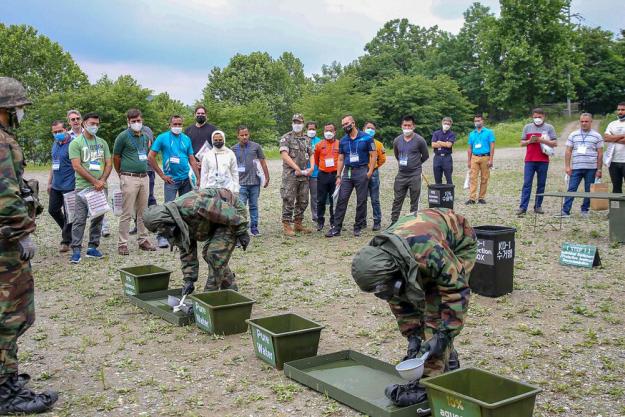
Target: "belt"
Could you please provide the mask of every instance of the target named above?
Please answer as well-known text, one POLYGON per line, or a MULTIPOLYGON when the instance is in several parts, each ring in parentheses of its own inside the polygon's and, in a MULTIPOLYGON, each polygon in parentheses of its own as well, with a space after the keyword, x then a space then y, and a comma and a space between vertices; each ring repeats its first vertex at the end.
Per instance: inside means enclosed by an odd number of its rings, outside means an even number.
POLYGON ((351 169, 357 169, 364 168, 368 168, 368 164, 362 164, 364 165, 353 166, 347 165, 344 167, 351 169))
POLYGON ((142 178, 147 176, 147 173, 136 173, 126 172, 122 172, 121 171, 120 176, 126 176, 137 177, 142 178))
POLYGON ((435 153, 435 156, 450 156, 453 154, 449 153, 435 153))
POLYGON ((475 156, 483 157, 490 156, 490 153, 487 153, 483 154, 472 154, 475 156))

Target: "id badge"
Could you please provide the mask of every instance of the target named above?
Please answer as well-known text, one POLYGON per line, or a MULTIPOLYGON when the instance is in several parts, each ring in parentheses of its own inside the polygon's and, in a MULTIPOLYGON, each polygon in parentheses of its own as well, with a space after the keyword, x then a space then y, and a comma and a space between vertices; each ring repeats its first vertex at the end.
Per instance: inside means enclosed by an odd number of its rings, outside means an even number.
POLYGON ((335 166, 334 162, 334 158, 326 158, 325 161, 325 166, 328 167, 333 167, 335 166))
POLYGON ((52 165, 52 169, 55 171, 58 171, 60 168, 60 162, 58 161, 53 161, 52 165))
POLYGON ((179 164, 180 162, 180 158, 178 157, 170 157, 169 160, 170 163, 175 164, 179 164))
POLYGON ((246 168, 245 165, 241 165, 243 166, 238 166, 238 172, 240 173, 244 173, 246 172, 246 168))
POLYGON ((147 161, 147 154, 144 152, 138 152, 138 157, 139 161, 147 161))
POLYGON ((408 162, 408 161, 407 157, 400 157, 399 164, 401 166, 407 166, 408 162))
POLYGON ((475 143, 475 148, 478 149, 479 149, 483 146, 482 145, 481 143, 477 143, 476 145, 475 143))
POLYGON ((98 161, 90 161, 89 166, 89 170, 92 171, 100 171, 100 162, 98 161))
POLYGON ((358 154, 350 154, 350 163, 357 163, 359 162, 359 158, 358 154))
POLYGON ((580 145, 577 150, 578 152, 578 154, 586 154, 587 148, 587 146, 585 145, 580 145))

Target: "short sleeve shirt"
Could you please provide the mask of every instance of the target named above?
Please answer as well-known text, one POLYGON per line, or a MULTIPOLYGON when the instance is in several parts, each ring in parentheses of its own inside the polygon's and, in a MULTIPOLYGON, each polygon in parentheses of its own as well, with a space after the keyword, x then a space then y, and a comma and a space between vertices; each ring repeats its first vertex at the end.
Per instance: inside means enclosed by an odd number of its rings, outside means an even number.
POLYGON ((166 175, 171 177, 175 181, 182 181, 188 178, 190 168, 189 161, 189 156, 193 156, 193 150, 190 138, 183 133, 177 136, 170 131, 166 131, 158 136, 152 146, 151 150, 157 153, 162 152, 163 166, 163 171, 166 175))
POLYGON ((474 129, 469 135, 468 143, 471 148, 471 154, 478 156, 488 154, 490 153, 490 143, 495 142, 495 137, 493 131, 484 127, 483 127, 481 131, 474 129))
MULTIPOLYGON (((555 130, 552 125, 545 123, 539 126, 535 125, 533 122, 524 126, 521 136, 521 140, 528 140, 534 136, 540 136, 545 133, 551 140, 558 139, 555 130)), ((527 145, 525 162, 549 162, 549 156, 543 153, 541 147, 541 143, 531 143, 527 145)))
MULTIPOLYGON (((314 154, 316 145, 320 143, 321 139, 319 137, 315 137, 310 140, 311 154, 314 154)), ((319 167, 315 164, 315 165, 312 175, 311 173, 311 178, 317 178, 318 176, 319 167)))
MULTIPOLYGON (((451 129, 445 132, 441 129, 434 131, 432 138, 432 143, 437 142, 446 142, 455 143, 456 139, 456 135, 451 129)), ((443 156, 452 154, 452 148, 436 148, 432 151, 434 151, 435 156, 443 156)))
POLYGON ((362 131, 359 131, 355 139, 351 139, 349 135, 344 135, 340 141, 339 149, 339 153, 344 155, 344 165, 347 167, 358 167, 368 165, 369 161, 369 152, 375 152, 376 150, 375 144, 373 138, 362 131))
MULTIPOLYGON (((625 120, 616 120, 609 123, 606 129, 605 133, 612 135, 625 135, 625 120)), ((612 162, 625 163, 625 144, 619 143, 608 143, 608 146, 614 146, 614 152, 612 158, 612 162)))
POLYGON ((212 133, 216 130, 216 127, 206 122, 203 126, 198 127, 194 124, 186 128, 184 132, 191 140, 192 145, 194 154, 198 153, 202 147, 207 141, 212 147, 212 141, 211 137, 212 133))
POLYGON ((262 160, 266 159, 263 151, 261 145, 250 140, 244 147, 239 142, 231 148, 236 158, 239 177, 239 184, 242 186, 260 185, 260 180, 257 174, 256 164, 255 164, 254 160, 262 160))
POLYGON ((566 143, 567 147, 573 148, 571 163, 571 167, 573 170, 578 169, 597 169, 597 164, 598 150, 603 147, 603 138, 599 133, 592 129, 586 133, 580 129, 571 133, 566 143))
MULTIPOLYGON (((279 151, 281 152, 286 151, 300 169, 303 170, 307 168, 312 152, 306 136, 302 134, 299 135, 292 131, 281 137, 279 144, 279 151)), ((283 177, 288 176, 295 175, 295 171, 287 164, 283 161, 283 177)), ((298 177, 298 179, 302 181, 308 180, 308 177, 304 176, 298 177)))
POLYGON ((121 156, 121 161, 120 168, 122 172, 139 173, 146 173, 148 167, 147 158, 147 154, 149 150, 148 145, 149 141, 147 136, 142 131, 140 136, 135 136, 133 132, 130 129, 126 129, 118 135, 115 141, 112 154, 121 156))
MULTIPOLYGON (((96 136, 94 139, 88 140, 85 136, 81 134, 71 141, 69 149, 69 156, 70 160, 79 159, 81 164, 93 177, 97 179, 101 178, 104 172, 105 165, 105 161, 110 159, 111 157, 108 145, 103 139, 96 136)), ((75 175, 75 185, 76 189, 82 189, 91 187, 91 183, 76 172, 75 175)))

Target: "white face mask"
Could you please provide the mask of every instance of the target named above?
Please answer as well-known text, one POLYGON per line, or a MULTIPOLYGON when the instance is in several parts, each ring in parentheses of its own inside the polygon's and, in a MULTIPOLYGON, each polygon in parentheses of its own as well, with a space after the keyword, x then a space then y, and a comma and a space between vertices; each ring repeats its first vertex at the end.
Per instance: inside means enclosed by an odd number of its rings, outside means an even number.
POLYGON ((130 128, 135 132, 139 132, 141 131, 143 126, 141 122, 130 123, 130 128))
POLYGON ((314 138, 316 135, 316 130, 311 129, 307 131, 307 136, 310 138, 314 138))
POLYGON ((85 128, 86 131, 93 136, 95 136, 99 128, 99 126, 93 125, 86 125, 85 128))
POLYGON ((327 139, 329 140, 334 138, 334 133, 330 131, 325 131, 324 134, 325 139, 327 139))
POLYGON ((452 125, 446 124, 442 124, 442 130, 446 132, 446 131, 450 130, 451 126, 452 125))
POLYGON ((543 124, 543 119, 539 117, 535 117, 537 118, 533 118, 533 121, 535 125, 539 126, 543 124))
POLYGON ((413 129, 402 129, 404 136, 409 137, 413 135, 411 134, 415 133, 413 131, 413 129))
POLYGON ((23 107, 17 107, 16 110, 16 115, 18 123, 22 123, 20 122, 23 120, 25 112, 24 111, 23 107))
POLYGON ((176 135, 179 135, 182 131, 182 127, 172 127, 171 130, 172 133, 176 135))
POLYGON ((305 125, 298 123, 293 123, 292 126, 293 131, 297 133, 303 132, 302 131, 305 125))

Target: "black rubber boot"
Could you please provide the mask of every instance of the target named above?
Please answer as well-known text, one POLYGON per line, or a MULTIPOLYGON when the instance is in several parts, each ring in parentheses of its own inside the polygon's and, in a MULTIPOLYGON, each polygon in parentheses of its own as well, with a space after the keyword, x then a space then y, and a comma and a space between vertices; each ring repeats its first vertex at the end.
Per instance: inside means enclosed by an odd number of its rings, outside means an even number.
POLYGON ((399 407, 404 407, 420 403, 427 400, 426 390, 424 386, 420 385, 418 381, 414 381, 402 385, 396 384, 388 385, 385 389, 385 394, 393 403, 395 405, 399 407))
POLYGON ((420 351, 422 341, 420 337, 415 334, 411 334, 413 335, 408 336, 408 343, 407 354, 403 359, 404 361, 410 359, 416 358, 420 351))
POLYGON ((458 356, 458 352, 454 349, 452 349, 450 353, 448 363, 447 365, 448 371, 452 371, 460 368, 460 364, 458 356))
POLYGON ((26 387, 25 384, 29 381, 30 377, 25 374, 20 375, 13 375, 4 383, 0 387, 0 414, 31 414, 40 413, 49 410, 58 399, 58 393, 51 391, 47 391, 38 394, 26 387))

